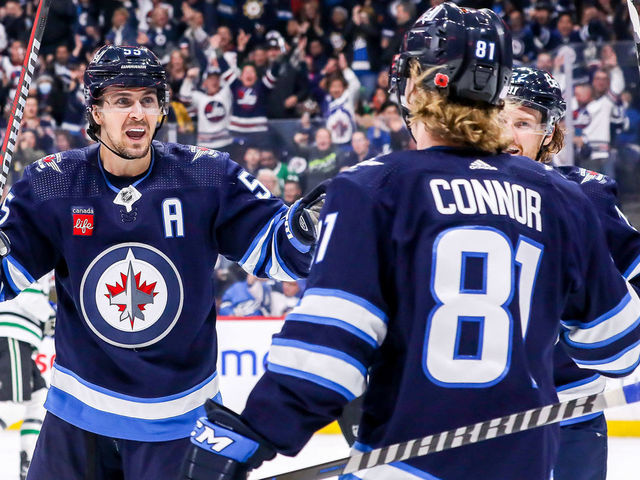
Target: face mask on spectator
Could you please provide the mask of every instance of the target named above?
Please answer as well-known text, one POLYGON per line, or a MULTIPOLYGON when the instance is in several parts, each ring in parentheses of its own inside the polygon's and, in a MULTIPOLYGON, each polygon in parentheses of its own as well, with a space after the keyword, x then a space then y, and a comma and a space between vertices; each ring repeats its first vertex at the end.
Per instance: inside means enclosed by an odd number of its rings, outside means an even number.
POLYGON ((41 83, 38 85, 38 89, 40 93, 40 94, 45 95, 49 94, 51 92, 52 88, 52 84, 47 82, 45 83, 41 83))

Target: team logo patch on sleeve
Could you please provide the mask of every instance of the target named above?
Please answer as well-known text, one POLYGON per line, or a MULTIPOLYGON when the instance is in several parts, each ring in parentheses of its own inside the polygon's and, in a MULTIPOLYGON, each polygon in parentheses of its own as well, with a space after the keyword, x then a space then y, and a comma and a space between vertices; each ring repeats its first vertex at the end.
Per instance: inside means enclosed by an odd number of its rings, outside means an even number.
POLYGON ((72 207, 73 235, 76 236, 92 236, 94 228, 94 211, 92 207, 72 207))
POLYGON ((63 173, 59 166, 61 160, 61 156, 60 152, 55 154, 49 155, 38 160, 36 168, 37 171, 41 172, 47 169, 51 169, 59 173, 63 173))
POLYGON ((201 157, 206 156, 214 158, 218 158, 220 156, 220 152, 216 150, 211 149, 204 147, 190 146, 189 148, 190 152, 194 154, 193 158, 192 158, 191 162, 194 162, 201 157))
POLYGON ((151 246, 139 243, 125 243, 109 248, 98 255, 85 271, 80 288, 81 307, 84 319, 93 332, 105 342, 124 348, 137 348, 154 344, 166 336, 176 324, 183 307, 183 285, 177 269, 170 259, 162 252, 151 246))

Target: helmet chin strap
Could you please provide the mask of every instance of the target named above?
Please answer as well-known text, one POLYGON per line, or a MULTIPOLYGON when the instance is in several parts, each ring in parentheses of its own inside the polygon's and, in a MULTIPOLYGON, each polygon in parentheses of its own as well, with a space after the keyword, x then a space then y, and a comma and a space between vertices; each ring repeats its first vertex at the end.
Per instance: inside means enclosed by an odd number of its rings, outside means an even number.
MULTIPOLYGON (((134 160, 138 157, 127 155, 123 153, 117 152, 103 141, 97 134, 93 126, 90 125, 86 132, 90 138, 104 146, 110 151, 117 156, 121 158, 128 160, 134 160)), ((167 115, 162 115, 159 123, 156 128, 152 137, 151 141, 153 141, 161 128, 167 115)))
POLYGON ((547 119, 547 122, 545 134, 542 139, 541 143, 536 156, 535 160, 539 162, 542 155, 545 144, 546 139, 553 135, 556 127, 556 124, 547 119))
POLYGON ((538 162, 542 161, 540 159, 542 155, 544 147, 545 147, 544 143, 545 141, 549 136, 549 134, 545 134, 543 138, 537 153, 535 160, 538 162))
POLYGON ((396 88, 396 93, 398 105, 400 109, 402 118, 409 133, 413 141, 417 143, 417 141, 414 136, 411 129, 409 119, 409 109, 405 105, 403 101, 403 97, 407 98, 401 93, 406 87, 406 80, 404 80, 399 82, 399 84, 396 88))

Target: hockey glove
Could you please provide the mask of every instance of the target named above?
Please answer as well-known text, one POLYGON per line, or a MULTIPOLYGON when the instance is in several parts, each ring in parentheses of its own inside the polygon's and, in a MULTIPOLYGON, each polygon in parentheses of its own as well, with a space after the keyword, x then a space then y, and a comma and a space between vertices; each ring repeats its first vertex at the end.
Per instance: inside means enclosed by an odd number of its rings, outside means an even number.
POLYGON ((268 441, 255 432, 234 412, 208 399, 205 405, 207 416, 200 418, 191 434, 191 445, 187 451, 187 455, 184 462, 182 479, 197 480, 246 480, 249 470, 256 468, 265 461, 273 458, 276 454, 275 448, 270 445, 268 441))
POLYGON ((288 210, 285 220, 285 230, 289 239, 297 249, 302 251, 306 250, 317 241, 317 227, 319 220, 320 213, 324 204, 326 196, 326 190, 331 180, 330 179, 321 183, 305 196, 294 203, 288 210))

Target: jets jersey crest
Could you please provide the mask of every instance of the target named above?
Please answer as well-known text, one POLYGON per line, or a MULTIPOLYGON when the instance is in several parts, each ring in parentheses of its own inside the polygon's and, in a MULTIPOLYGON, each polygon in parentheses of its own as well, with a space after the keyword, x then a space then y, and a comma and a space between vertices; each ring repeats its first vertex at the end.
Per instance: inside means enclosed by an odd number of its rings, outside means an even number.
POLYGON ((172 261, 163 253, 149 245, 134 243, 125 243, 110 248, 101 253, 89 266, 85 272, 81 286, 81 306, 84 319, 96 335, 106 342, 124 348, 134 348, 148 346, 164 338, 176 324, 182 310, 183 300, 183 285, 180 275, 172 261))

